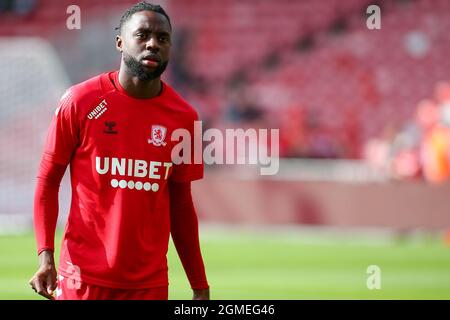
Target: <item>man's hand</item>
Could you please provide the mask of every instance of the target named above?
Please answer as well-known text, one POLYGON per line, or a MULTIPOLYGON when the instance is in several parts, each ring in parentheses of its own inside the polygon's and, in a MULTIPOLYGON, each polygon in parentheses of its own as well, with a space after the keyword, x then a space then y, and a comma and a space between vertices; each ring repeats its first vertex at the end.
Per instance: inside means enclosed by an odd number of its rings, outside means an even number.
POLYGON ((29 283, 33 290, 42 296, 48 299, 53 300, 55 299, 53 293, 56 288, 57 284, 57 274, 55 265, 54 261, 53 252, 48 250, 43 250, 39 256, 39 260, 40 266, 38 270, 30 280, 29 283))
POLYGON ((209 288, 207 289, 193 289, 193 296, 192 300, 210 300, 210 295, 209 288))

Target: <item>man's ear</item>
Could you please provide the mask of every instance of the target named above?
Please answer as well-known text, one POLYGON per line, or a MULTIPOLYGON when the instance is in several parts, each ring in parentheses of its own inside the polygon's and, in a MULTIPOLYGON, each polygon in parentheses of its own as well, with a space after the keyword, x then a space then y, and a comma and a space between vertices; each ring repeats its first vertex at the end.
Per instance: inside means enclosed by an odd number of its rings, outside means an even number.
POLYGON ((120 35, 117 35, 116 38, 116 46, 117 52, 118 50, 121 54, 123 50, 122 49, 122 43, 123 45, 122 39, 120 35))

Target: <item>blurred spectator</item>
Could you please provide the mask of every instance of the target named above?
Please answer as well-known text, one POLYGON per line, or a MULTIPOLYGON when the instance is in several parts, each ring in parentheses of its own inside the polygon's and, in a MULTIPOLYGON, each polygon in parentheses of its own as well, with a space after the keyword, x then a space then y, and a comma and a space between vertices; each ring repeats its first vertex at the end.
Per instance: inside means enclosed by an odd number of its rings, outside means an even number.
POLYGON ((420 144, 421 134, 420 129, 415 122, 408 122, 395 136, 392 142, 390 153, 391 153, 392 162, 390 167, 390 171, 393 178, 398 179, 415 179, 420 178, 422 174, 420 156, 420 144))
POLYGON ((418 119, 424 128, 421 154, 423 163, 424 175, 427 180, 431 182, 438 183, 450 180, 450 121, 449 117, 450 97, 450 87, 449 83, 440 83, 436 85, 435 96, 435 101, 427 100, 418 105, 418 119))
POLYGON ((384 129, 380 137, 376 137, 369 139, 365 146, 364 151, 364 158, 370 166, 374 168, 383 172, 390 172, 391 170, 392 153, 391 151, 396 132, 395 126, 390 122, 384 129))
POLYGON ((432 183, 442 183, 450 180, 450 83, 443 82, 437 84, 433 99, 425 99, 419 102, 417 106, 414 121, 408 124, 401 130, 393 134, 390 126, 385 129, 391 133, 383 138, 369 140, 366 145, 365 152, 365 157, 369 164, 382 170, 388 171, 394 179, 415 179, 421 177, 432 183))
POLYGON ((192 42, 192 34, 190 30, 185 28, 182 28, 174 34, 172 46, 178 49, 171 52, 171 61, 170 66, 172 85, 177 88, 180 92, 184 93, 189 90, 207 95, 208 93, 208 88, 207 84, 202 77, 196 75, 189 70, 189 60, 187 52, 192 52, 193 50, 190 45, 192 42))
POLYGON ((13 2, 13 8, 14 12, 22 16, 27 15, 33 11, 35 9, 37 0, 16 0, 14 1, 13 2))
POLYGON ((450 132, 448 128, 438 124, 425 134, 422 143, 422 156, 424 176, 428 181, 437 183, 447 181, 450 177, 449 155, 450 149, 450 132))
POLYGON ((279 127, 280 131, 280 155, 284 157, 306 157, 308 154, 308 139, 307 116, 305 110, 301 106, 291 105, 281 114, 279 127))
POLYGON ((238 124, 244 123, 249 125, 258 123, 265 122, 265 115, 263 110, 256 104, 254 99, 249 92, 245 84, 240 87, 236 88, 231 92, 229 97, 228 106, 225 110, 226 110, 226 118, 233 123, 238 124))
POLYGON ((338 142, 340 147, 339 158, 360 159, 362 155, 361 148, 362 141, 361 140, 362 129, 358 118, 354 112, 346 112, 343 122, 343 129, 338 131, 338 135, 339 139, 338 142))
POLYGON ((3 0, 1 1, 0 2, 0 13, 2 13, 9 12, 13 10, 13 6, 15 1, 13 0, 3 0))
POLYGON ((325 126, 316 126, 314 127, 310 127, 309 138, 309 154, 305 157, 318 158, 339 158, 339 146, 333 131, 325 126))
POLYGON ((1 0, 0 3, 0 13, 6 13, 4 12, 14 13, 20 15, 26 15, 30 13, 36 8, 37 2, 36 0, 1 0))

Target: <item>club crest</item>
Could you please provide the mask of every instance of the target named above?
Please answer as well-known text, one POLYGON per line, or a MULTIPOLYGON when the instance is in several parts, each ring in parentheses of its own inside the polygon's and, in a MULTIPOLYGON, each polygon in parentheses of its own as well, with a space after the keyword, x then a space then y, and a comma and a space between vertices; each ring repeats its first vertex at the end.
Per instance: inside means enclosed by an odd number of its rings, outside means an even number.
POLYGON ((167 130, 166 128, 160 125, 152 125, 151 132, 151 137, 152 138, 148 139, 148 143, 157 146, 165 146, 166 142, 164 141, 166 136, 167 130))

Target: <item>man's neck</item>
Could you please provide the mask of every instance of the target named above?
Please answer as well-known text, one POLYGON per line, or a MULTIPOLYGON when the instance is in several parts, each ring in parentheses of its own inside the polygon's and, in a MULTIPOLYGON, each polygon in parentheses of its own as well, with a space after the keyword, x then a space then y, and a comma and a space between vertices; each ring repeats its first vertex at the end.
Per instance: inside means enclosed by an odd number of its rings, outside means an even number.
POLYGON ((162 85, 160 77, 150 80, 140 80, 136 77, 126 72, 125 68, 120 68, 119 72, 118 77, 119 82, 123 89, 131 96, 140 99, 147 99, 155 97, 159 95, 162 89, 162 85))

